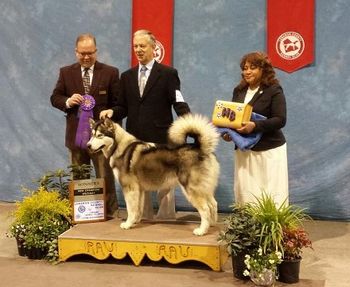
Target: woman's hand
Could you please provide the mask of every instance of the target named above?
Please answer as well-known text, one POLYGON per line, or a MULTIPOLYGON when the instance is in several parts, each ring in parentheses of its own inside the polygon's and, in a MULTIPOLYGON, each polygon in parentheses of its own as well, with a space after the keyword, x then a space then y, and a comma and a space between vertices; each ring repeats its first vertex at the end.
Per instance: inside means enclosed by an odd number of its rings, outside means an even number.
POLYGON ((242 127, 236 130, 239 133, 244 134, 248 134, 252 133, 253 129, 254 131, 255 126, 256 126, 254 122, 248 121, 250 122, 244 122, 242 123, 242 127))
POLYGON ((222 136, 223 139, 228 142, 232 141, 232 140, 231 136, 227 133, 224 133, 222 136))

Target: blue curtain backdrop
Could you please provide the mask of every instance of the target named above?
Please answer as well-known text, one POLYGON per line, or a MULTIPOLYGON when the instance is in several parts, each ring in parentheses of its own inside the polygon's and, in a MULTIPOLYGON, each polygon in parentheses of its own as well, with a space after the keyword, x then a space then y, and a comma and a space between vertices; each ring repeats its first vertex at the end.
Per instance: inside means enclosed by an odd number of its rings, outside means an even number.
MULTIPOLYGON (((57 78, 59 67, 75 62, 74 49, 75 38, 79 33, 88 31, 96 34, 99 60, 116 66, 123 72, 130 64, 131 1, 119 0, 72 0, 50 1, 45 0, 19 1, 2 0, 0 4, 0 123, 1 138, 0 155, 0 200, 13 201, 22 199, 21 185, 30 186, 33 180, 48 171, 66 167, 69 163, 64 141, 65 119, 63 113, 51 107, 49 99, 57 78)), ((350 219, 350 135, 350 62, 349 58, 350 38, 348 19, 350 12, 350 2, 342 0, 318 0, 316 8, 316 39, 315 64, 291 74, 277 70, 277 74, 284 88, 287 99, 288 119, 284 132, 288 142, 290 197, 291 202, 306 208, 312 216, 327 219, 350 219)), ((194 1, 176 0, 174 23, 174 66, 178 69, 182 82, 182 90, 193 111, 210 116, 216 99, 230 100, 233 87, 240 79, 239 61, 242 55, 253 50, 266 50, 266 3, 262 0, 241 1, 237 0, 198 0, 194 1)), ((216 197, 221 211, 228 211, 230 204, 234 201, 232 189, 233 173, 233 145, 222 141, 217 152, 222 171, 216 197)), ((179 210, 192 209, 178 191, 177 204, 179 210)), ((118 198, 123 199, 119 191, 118 198)))

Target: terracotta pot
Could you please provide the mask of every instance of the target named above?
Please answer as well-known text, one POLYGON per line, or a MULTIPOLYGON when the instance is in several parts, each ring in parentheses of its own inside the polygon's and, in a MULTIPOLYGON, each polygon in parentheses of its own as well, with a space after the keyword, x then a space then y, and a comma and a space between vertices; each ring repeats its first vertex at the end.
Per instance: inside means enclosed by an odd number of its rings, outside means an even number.
POLYGON ((278 266, 279 278, 278 280, 285 283, 295 283, 299 282, 300 265, 301 259, 297 259, 293 260, 285 260, 278 266))

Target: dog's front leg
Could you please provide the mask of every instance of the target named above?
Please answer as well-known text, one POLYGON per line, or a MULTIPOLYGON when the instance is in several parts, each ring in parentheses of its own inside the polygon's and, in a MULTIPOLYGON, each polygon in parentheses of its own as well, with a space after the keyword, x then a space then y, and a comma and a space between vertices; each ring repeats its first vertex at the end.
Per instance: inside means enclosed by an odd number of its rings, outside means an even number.
POLYGON ((126 203, 127 213, 127 220, 119 225, 123 229, 129 229, 136 224, 139 220, 140 216, 139 211, 140 191, 138 187, 134 187, 132 188, 123 188, 124 198, 126 203))

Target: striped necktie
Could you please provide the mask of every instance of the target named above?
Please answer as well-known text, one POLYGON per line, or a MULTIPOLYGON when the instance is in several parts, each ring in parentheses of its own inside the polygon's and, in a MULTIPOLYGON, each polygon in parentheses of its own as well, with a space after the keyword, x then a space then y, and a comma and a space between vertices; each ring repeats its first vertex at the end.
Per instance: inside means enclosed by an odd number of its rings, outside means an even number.
POLYGON ((85 68, 84 71, 83 77, 82 80, 83 78, 83 83, 85 94, 89 94, 90 90, 90 81, 89 68, 85 68))
POLYGON ((144 91, 144 87, 145 89, 147 79, 146 74, 147 68, 146 66, 142 66, 140 70, 140 77, 139 84, 140 96, 142 96, 144 91))

